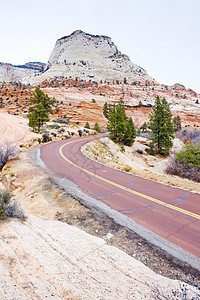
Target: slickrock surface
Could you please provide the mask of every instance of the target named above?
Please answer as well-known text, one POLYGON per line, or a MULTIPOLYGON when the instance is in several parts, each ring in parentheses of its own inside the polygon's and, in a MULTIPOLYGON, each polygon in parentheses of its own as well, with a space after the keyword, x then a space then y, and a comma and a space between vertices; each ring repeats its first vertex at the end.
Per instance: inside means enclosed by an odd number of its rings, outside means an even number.
POLYGON ((102 78, 128 78, 153 81, 153 79, 149 76, 145 70, 131 62, 128 56, 121 53, 112 41, 110 37, 91 35, 81 31, 82 30, 77 30, 70 35, 62 38, 57 41, 48 61, 47 70, 41 77, 68 76, 74 76, 102 78))
MULTIPOLYGON (((173 299, 172 290, 180 290, 180 282, 166 278, 156 274, 144 265, 115 247, 108 246, 104 240, 90 235, 76 228, 61 222, 55 221, 45 221, 29 215, 28 220, 24 222, 16 221, 1 221, 0 226, 1 231, 0 242, 0 299, 7 299, 5 300, 18 299, 95 299, 156 299, 158 294, 165 295, 170 295, 170 299, 173 299)), ((189 290, 188 294, 195 292, 195 288, 188 286, 189 290)))
POLYGON ((0 121, 1 119, 0 126, 0 144, 7 142, 11 144, 13 143, 15 144, 26 143, 37 137, 36 133, 31 132, 30 128, 28 126, 28 120, 23 118, 24 117, 10 115, 6 113, 0 113, 0 121))

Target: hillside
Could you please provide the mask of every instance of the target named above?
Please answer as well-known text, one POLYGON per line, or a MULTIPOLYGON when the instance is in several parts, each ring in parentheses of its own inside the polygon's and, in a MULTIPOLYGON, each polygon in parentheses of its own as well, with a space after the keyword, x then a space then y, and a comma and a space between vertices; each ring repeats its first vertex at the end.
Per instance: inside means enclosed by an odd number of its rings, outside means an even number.
POLYGON ((29 76, 42 71, 45 65, 45 64, 36 62, 27 63, 24 65, 14 65, 7 63, 1 63, 0 61, 0 82, 10 82, 21 81, 25 78, 29 76))
POLYGON ((137 80, 153 80, 144 69, 131 62, 128 56, 121 53, 112 41, 110 37, 103 36, 99 36, 88 34, 80 30, 77 30, 70 35, 57 40, 57 41, 48 61, 45 74, 42 75, 51 77, 56 76, 76 76, 81 77, 110 79, 123 78, 125 77, 137 80))

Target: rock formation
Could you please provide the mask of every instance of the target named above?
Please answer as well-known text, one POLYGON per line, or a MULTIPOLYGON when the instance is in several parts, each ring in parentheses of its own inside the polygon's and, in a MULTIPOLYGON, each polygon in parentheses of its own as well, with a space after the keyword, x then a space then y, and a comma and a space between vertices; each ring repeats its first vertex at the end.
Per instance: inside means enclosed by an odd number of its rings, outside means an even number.
POLYGON ((108 79, 121 79, 125 78, 143 81, 146 80, 151 81, 153 80, 144 69, 132 63, 128 56, 121 53, 112 41, 110 37, 104 36, 91 35, 81 31, 77 30, 70 35, 57 40, 46 67, 46 71, 42 76, 46 77, 63 76, 67 77, 71 76, 108 79))
POLYGON ((43 69, 45 65, 46 64, 36 62, 32 62, 24 65, 17 65, 17 66, 10 64, 4 63, 0 63, 0 81, 3 82, 9 82, 20 81, 26 77, 35 73, 41 72, 43 69))

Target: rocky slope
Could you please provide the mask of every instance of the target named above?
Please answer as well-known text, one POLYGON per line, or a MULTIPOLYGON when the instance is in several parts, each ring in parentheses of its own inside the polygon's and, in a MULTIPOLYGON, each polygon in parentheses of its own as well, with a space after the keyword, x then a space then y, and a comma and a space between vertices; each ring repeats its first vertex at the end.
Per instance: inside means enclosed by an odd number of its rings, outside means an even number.
POLYGON ((131 62, 128 56, 121 53, 112 41, 110 37, 91 35, 81 31, 77 30, 70 35, 62 38, 57 41, 49 59, 46 69, 46 71, 42 76, 54 77, 55 76, 70 76, 102 78, 104 79, 109 78, 113 79, 118 78, 123 79, 124 77, 139 80, 147 80, 152 81, 153 79, 149 76, 145 70, 131 62))
POLYGON ((32 62, 31 63, 27 63, 24 65, 17 65, 15 66, 11 64, 5 63, 0 63, 0 82, 9 82, 20 81, 26 77, 31 75, 42 71, 44 67, 45 64, 32 62))
MULTIPOLYGON (((22 223, 18 221, 6 222, 1 221, 0 226, 1 230, 0 245, 0 298, 9 300, 12 299, 83 299, 164 299, 164 296, 169 295, 170 299, 182 299, 183 293, 180 289, 181 285, 179 281, 169 279, 157 274, 133 258, 129 256, 117 248, 107 245, 105 240, 92 236, 76 228, 60 222, 52 221, 46 221, 30 216, 26 222, 22 223)), ((187 296, 195 297, 197 290, 189 285, 185 284, 187 296)))

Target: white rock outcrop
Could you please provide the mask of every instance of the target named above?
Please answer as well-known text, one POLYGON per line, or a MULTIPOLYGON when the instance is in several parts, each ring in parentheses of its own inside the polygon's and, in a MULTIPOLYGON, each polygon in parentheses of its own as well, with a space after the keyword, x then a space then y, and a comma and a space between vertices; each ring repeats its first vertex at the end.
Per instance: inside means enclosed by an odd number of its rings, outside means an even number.
POLYGON ((121 53, 112 41, 110 37, 91 35, 81 31, 82 30, 77 30, 70 35, 57 40, 57 41, 47 64, 46 71, 41 77, 68 76, 87 77, 92 78, 115 79, 121 79, 125 78, 130 79, 143 81, 144 80, 152 81, 153 80, 144 69, 132 63, 128 56, 121 53))
MULTIPOLYGON (((157 274, 145 266, 140 262, 114 247, 107 245, 105 240, 90 235, 76 228, 61 222, 53 221, 46 221, 30 216, 26 222, 13 221, 0 223, 1 232, 0 239, 0 299, 20 299, 120 299, 167 299, 163 296, 169 295, 169 299, 181 299, 180 282, 166 278, 157 274), (177 291, 178 295, 174 296, 172 291, 177 291)), ((195 288, 185 284, 188 296, 194 297, 197 291, 195 288)))
MULTIPOLYGON (((41 71, 37 68, 31 67, 25 66, 27 65, 21 66, 15 66, 11 64, 4 63, 0 63, 0 82, 7 82, 22 81, 29 76, 33 75, 39 72, 41 71)), ((33 62, 32 64, 34 64, 33 62)))

